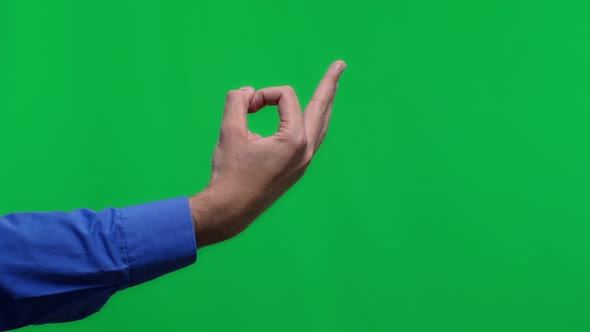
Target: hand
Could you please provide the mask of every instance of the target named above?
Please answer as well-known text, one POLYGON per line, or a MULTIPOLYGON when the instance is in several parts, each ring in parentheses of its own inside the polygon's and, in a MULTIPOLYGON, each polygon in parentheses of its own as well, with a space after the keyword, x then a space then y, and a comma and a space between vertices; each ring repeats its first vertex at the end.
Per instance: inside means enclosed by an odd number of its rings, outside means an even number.
POLYGON ((301 178, 326 135, 331 116, 338 80, 346 65, 343 61, 336 61, 329 68, 303 114, 295 91, 289 86, 265 88, 257 91, 250 87, 228 91, 219 139, 214 152, 211 179, 207 188, 200 193, 190 198, 190 202, 198 245, 201 247, 228 239, 240 233, 295 183, 301 178), (279 130, 271 137, 263 137, 250 131, 247 126, 247 114, 256 112, 268 105, 277 105, 280 118, 279 130))

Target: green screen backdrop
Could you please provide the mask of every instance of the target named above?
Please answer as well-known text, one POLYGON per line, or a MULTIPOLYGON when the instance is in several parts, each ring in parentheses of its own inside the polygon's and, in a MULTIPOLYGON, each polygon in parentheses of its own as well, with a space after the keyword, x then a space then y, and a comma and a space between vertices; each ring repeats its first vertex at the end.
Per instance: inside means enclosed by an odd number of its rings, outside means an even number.
MULTIPOLYGON (((114 295, 100 312, 81 322, 25 328, 34 331, 590 331, 590 23, 588 1, 343 1, 325 0, 179 1, 57 1, 4 0, 0 2, 0 213, 116 207, 193 194, 206 186, 227 90, 251 84, 254 88, 291 84, 305 106, 330 61, 343 58, 349 65, 341 80, 329 134, 305 177, 238 238, 199 251, 196 265, 114 295)), ((279 122, 275 107, 248 117, 252 130, 270 136, 279 122)))

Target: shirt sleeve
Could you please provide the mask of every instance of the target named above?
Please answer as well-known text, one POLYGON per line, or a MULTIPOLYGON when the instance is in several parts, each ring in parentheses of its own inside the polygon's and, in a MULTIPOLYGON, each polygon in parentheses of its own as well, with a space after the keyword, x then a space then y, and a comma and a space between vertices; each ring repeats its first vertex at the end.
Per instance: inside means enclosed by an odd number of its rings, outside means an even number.
POLYGON ((118 209, 108 208, 98 212, 82 209, 71 212, 24 213, 12 214, 0 217, 0 331, 14 329, 28 325, 72 321, 84 318, 100 310, 115 292, 153 279, 196 262, 197 247, 188 199, 182 197, 118 209))

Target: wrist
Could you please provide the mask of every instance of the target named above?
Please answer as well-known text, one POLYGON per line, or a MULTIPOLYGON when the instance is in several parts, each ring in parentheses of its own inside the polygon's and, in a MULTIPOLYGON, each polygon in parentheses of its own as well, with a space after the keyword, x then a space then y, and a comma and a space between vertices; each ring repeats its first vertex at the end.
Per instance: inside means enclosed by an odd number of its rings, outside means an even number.
POLYGON ((232 237, 238 233, 231 227, 235 224, 234 219, 235 219, 231 204, 225 200, 223 196, 216 193, 209 186, 205 190, 189 198, 189 202, 195 231, 195 236, 199 247, 201 247, 223 241, 232 237))
POLYGON ((214 219, 218 216, 212 203, 212 199, 207 191, 205 190, 189 198, 189 202, 195 233, 195 237, 199 248, 210 244, 215 243, 213 234, 216 222, 214 219))
POLYGON ((225 186, 217 182, 214 186, 211 184, 204 190, 189 199, 196 239, 199 247, 201 247, 226 240, 240 233, 259 215, 266 209, 266 206, 260 202, 259 195, 252 191, 244 190, 239 191, 235 190, 234 186, 225 186))

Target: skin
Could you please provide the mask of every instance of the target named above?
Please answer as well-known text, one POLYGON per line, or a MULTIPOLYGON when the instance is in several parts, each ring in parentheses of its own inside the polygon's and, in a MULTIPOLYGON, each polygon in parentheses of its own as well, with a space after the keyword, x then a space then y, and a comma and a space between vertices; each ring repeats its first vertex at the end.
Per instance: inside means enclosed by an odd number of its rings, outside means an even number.
POLYGON ((251 86, 228 92, 218 141, 213 156, 211 181, 203 191, 189 198, 197 242, 201 247, 223 241, 237 235, 246 228, 304 175, 327 132, 331 116, 338 80, 347 65, 340 60, 331 64, 303 113, 295 92, 291 86, 269 87, 256 91, 251 86), (277 105, 280 118, 279 130, 272 136, 266 137, 250 132, 247 126, 247 115, 258 111, 268 105, 277 105))

